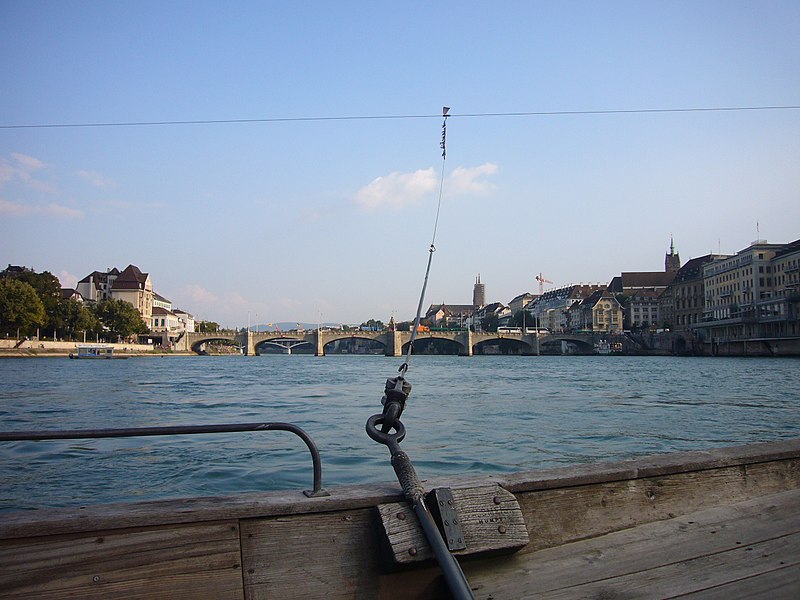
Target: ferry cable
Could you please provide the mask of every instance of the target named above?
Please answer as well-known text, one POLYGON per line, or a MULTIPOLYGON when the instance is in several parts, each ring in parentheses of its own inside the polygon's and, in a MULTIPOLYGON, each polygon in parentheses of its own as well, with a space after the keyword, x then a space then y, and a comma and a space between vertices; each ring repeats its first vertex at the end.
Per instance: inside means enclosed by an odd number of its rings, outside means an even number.
MULTIPOLYGON (((438 118, 433 114, 398 114, 396 115, 354 115, 250 118, 178 120, 89 122, 79 123, 46 123, 0 124, 0 130, 23 129, 93 128, 114 127, 134 127, 190 125, 216 125, 305 122, 340 121, 375 120, 402 120, 438 118)), ((575 110, 489 112, 483 112, 456 114, 447 116, 466 118, 553 116, 588 115, 616 115, 639 114, 717 112, 773 111, 790 110, 800 110, 800 105, 760 105, 758 106, 722 106, 630 109, 597 109, 575 110)))
POLYGON ((443 107, 443 120, 440 147, 442 151, 442 165, 438 199, 426 270, 410 340, 404 362, 400 367, 398 376, 387 380, 382 400, 383 413, 371 416, 366 423, 366 431, 370 438, 387 446, 391 455, 391 463, 407 500, 412 506, 431 549, 437 560, 452 597, 458 600, 475 600, 471 588, 458 562, 449 549, 430 510, 426 504, 425 490, 408 455, 401 449, 399 443, 404 439, 406 431, 400 419, 412 387, 405 378, 413 351, 414 342, 419 328, 422 310, 434 252, 442 199, 446 159, 446 129, 449 107, 443 107))

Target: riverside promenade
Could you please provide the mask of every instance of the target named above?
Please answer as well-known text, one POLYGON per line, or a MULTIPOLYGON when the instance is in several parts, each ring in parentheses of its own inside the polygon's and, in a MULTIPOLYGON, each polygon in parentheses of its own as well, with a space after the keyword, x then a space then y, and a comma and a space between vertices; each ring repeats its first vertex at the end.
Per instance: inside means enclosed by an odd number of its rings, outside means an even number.
POLYGON ((93 342, 61 341, 28 339, 19 340, 12 338, 0 339, 0 357, 67 357, 71 353, 77 353, 78 346, 93 344, 113 347, 115 355, 122 356, 137 356, 194 355, 194 353, 184 352, 175 352, 159 351, 153 344, 107 343, 97 344, 93 342))

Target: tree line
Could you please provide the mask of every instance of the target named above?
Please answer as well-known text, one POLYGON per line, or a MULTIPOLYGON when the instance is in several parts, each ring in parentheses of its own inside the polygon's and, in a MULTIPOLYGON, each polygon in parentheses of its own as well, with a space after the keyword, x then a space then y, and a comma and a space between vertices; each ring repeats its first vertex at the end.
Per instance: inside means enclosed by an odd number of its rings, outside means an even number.
POLYGON ((0 335, 19 337, 34 336, 38 331, 41 336, 75 340, 87 335, 104 337, 108 339, 125 338, 138 334, 148 333, 149 329, 136 308, 129 303, 116 299, 108 299, 96 303, 82 302, 74 299, 62 297, 60 280, 50 272, 37 273, 28 268, 10 267, 0 273, 0 335))

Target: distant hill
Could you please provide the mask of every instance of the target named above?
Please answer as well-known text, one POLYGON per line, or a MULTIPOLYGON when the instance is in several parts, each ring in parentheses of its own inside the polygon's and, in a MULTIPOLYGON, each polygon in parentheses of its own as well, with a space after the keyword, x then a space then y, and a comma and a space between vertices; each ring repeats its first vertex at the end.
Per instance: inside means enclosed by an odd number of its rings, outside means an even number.
POLYGON ((274 323, 251 325, 251 331, 267 332, 278 331, 284 331, 300 329, 315 329, 319 326, 326 328, 342 328, 342 323, 316 323, 280 322, 278 323, 274 323))

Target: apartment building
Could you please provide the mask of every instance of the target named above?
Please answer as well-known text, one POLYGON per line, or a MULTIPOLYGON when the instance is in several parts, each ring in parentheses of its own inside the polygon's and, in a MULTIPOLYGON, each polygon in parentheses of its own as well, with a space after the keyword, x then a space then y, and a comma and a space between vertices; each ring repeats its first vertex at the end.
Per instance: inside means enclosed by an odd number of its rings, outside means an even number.
POLYGON ((94 302, 101 302, 112 298, 125 301, 131 304, 138 310, 146 324, 151 323, 153 304, 153 288, 151 279, 148 273, 144 273, 137 267, 131 264, 121 271, 115 268, 109 269, 105 272, 95 271, 78 282, 76 290, 86 300, 94 302))
POLYGON ((800 240, 787 244, 771 244, 764 240, 756 240, 748 247, 729 257, 707 263, 703 268, 704 292, 704 306, 702 322, 692 328, 704 338, 726 339, 778 337, 797 334, 798 268, 800 261, 800 240))

